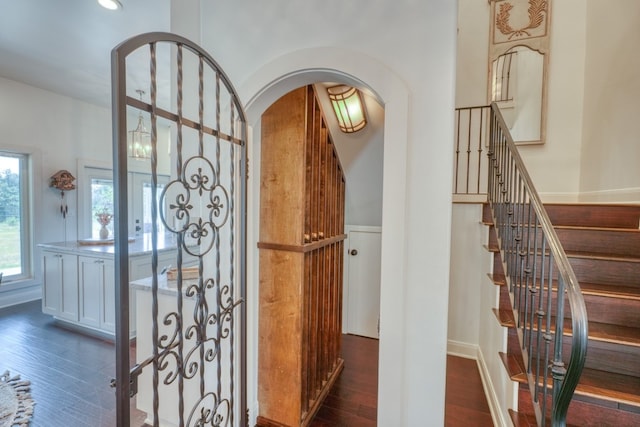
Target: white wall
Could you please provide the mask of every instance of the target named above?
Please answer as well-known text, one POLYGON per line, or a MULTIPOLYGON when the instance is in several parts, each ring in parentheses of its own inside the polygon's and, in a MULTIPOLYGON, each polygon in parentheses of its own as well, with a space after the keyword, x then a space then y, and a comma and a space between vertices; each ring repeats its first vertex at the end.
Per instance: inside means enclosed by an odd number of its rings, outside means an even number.
POLYGON ((584 86, 584 115, 582 157, 580 184, 581 200, 588 201, 640 202, 640 168, 638 164, 640 157, 640 145, 637 140, 640 130, 640 61, 637 44, 640 39, 640 2, 633 0, 621 0, 610 2, 591 0, 586 2, 586 56, 584 86))
MULTIPOLYGON (((364 94, 363 97, 369 121, 365 128, 353 134, 347 134, 337 131, 331 134, 344 171, 346 183, 345 206, 345 223, 366 226, 381 226, 382 222, 383 151, 384 147, 384 109, 373 96, 364 94)), ((338 129, 337 120, 331 109, 325 108, 325 114, 330 129, 338 129)), ((321 101, 329 102, 325 91, 318 90, 318 95, 321 101)))
MULTIPOLYGON (((34 185, 40 196, 35 198, 33 207, 35 224, 34 240, 36 244, 64 240, 64 221, 60 213, 60 192, 49 188, 49 179, 57 170, 66 169, 77 177, 77 159, 82 158, 98 160, 111 159, 111 114, 109 110, 0 77, 0 128, 2 132, 0 139, 0 148, 28 149, 34 152, 36 181, 34 185)), ((34 261, 36 280, 19 286, 13 285, 0 287, 0 307, 40 297, 40 261, 37 255, 34 261)), ((77 239, 77 191, 69 191, 65 196, 69 211, 66 222, 67 240, 77 239)))
MULTIPOLYGON (((404 0, 400 2, 359 0, 348 2, 334 0, 322 3, 244 0, 233 2, 200 2, 202 44, 222 66, 235 84, 245 102, 252 105, 249 118, 253 126, 268 105, 260 106, 267 90, 287 81, 292 81, 309 71, 323 71, 332 76, 371 88, 385 107, 383 200, 383 239, 379 419, 379 425, 421 425, 426 413, 433 425, 443 425, 445 372, 447 304, 451 200, 450 186, 441 183, 451 181, 454 71, 456 2, 404 0)), ((249 284, 250 292, 257 292, 255 284, 249 284)))
MULTIPOLYGON (((565 200, 577 201, 580 188, 580 161, 582 138, 582 120, 585 50, 585 24, 586 4, 580 0, 551 1, 551 24, 550 33, 551 41, 548 76, 547 142, 542 145, 520 146, 520 152, 535 184, 543 199, 549 201, 565 200)), ((488 48, 490 17, 490 7, 488 3, 471 0, 459 0, 458 33, 459 46, 458 55, 456 107, 462 107, 487 104, 488 48)))

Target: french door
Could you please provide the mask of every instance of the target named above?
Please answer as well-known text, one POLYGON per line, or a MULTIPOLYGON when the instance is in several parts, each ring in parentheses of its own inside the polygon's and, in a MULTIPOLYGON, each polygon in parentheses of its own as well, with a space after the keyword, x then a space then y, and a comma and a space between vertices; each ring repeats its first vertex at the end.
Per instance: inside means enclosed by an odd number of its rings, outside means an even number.
POLYGON ((116 340, 116 394, 118 426, 130 426, 132 397, 151 425, 202 426, 229 426, 246 425, 246 328, 245 279, 246 134, 245 114, 234 88, 216 62, 197 45, 179 36, 167 33, 147 33, 129 39, 112 50, 112 92, 114 177, 116 340), (145 195, 147 214, 142 232, 131 228, 127 178, 131 169, 146 171, 150 178, 145 195), (136 333, 136 340, 129 340, 133 329, 136 333), (169 175, 168 183, 158 178, 169 175))

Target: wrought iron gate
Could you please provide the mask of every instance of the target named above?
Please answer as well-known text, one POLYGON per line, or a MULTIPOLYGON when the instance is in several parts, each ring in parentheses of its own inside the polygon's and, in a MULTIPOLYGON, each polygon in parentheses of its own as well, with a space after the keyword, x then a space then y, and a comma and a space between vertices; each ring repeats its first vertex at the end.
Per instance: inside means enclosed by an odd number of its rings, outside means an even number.
POLYGON ((137 395, 137 406, 147 413, 147 420, 155 426, 166 423, 181 426, 225 426, 246 425, 246 329, 245 288, 246 124, 242 105, 226 75, 209 55, 189 40, 169 33, 147 33, 128 39, 112 51, 112 91, 115 209, 116 327, 116 393, 118 426, 129 426, 131 414, 130 399, 137 395), (150 211, 140 225, 132 221, 128 200, 141 196, 130 189, 129 174, 142 170, 151 180, 144 193, 150 211), (157 179, 162 175, 169 175, 169 184, 161 185, 157 179), (130 341, 130 325, 135 325, 137 340, 130 341), (144 124, 133 142, 135 122, 144 124), (144 122, 150 123, 150 131, 145 134, 144 122), (135 362, 130 360, 135 346, 135 362))

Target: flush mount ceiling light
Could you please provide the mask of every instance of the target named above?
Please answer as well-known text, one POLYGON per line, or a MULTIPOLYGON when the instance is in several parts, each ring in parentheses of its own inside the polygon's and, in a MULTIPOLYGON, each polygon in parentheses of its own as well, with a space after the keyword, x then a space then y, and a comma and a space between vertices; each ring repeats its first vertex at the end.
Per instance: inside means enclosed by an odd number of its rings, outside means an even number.
POLYGON ((110 10, 115 10, 120 9, 123 7, 119 0, 98 0, 98 3, 103 7, 110 10))
POLYGON ((347 133, 357 132, 365 127, 367 123, 364 105, 360 92, 356 88, 343 85, 326 88, 339 124, 341 131, 347 133))
MULTIPOLYGON (((141 110, 138 117, 138 121, 136 129, 129 131, 128 155, 133 158, 140 159, 147 159, 151 157, 151 141, 150 134, 145 127, 141 110)), ((142 101, 142 96, 145 92, 142 90, 136 90, 136 91, 142 101)))

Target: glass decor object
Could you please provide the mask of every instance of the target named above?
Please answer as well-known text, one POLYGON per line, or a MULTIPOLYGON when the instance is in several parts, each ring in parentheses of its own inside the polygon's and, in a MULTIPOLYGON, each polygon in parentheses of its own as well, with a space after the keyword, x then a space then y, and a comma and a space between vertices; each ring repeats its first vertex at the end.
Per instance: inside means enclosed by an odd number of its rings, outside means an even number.
MULTIPOLYGON (((140 110, 138 117, 137 127, 133 130, 129 130, 129 140, 128 151, 129 157, 140 159, 149 159, 151 156, 151 139, 150 134, 145 127, 142 113, 140 110)), ((141 100, 145 92, 142 90, 136 90, 141 100)))
POLYGON ((347 133, 357 132, 365 127, 367 123, 364 105, 360 92, 356 88, 344 85, 340 85, 326 88, 341 131, 347 133))
POLYGON ((113 215, 107 212, 101 212, 96 214, 97 221, 101 226, 99 231, 99 235, 100 239, 107 239, 109 236, 109 230, 107 227, 110 223, 113 215))

